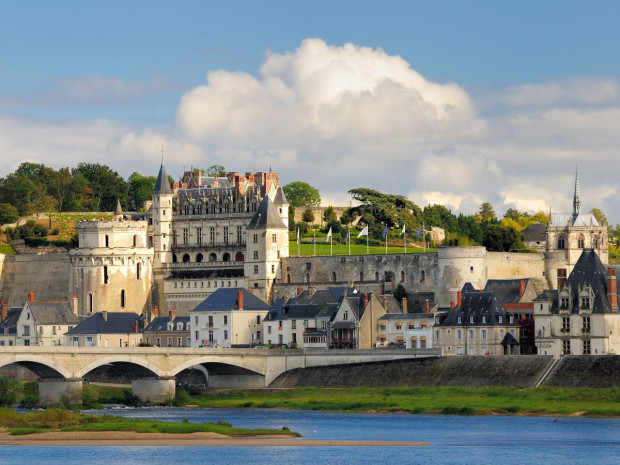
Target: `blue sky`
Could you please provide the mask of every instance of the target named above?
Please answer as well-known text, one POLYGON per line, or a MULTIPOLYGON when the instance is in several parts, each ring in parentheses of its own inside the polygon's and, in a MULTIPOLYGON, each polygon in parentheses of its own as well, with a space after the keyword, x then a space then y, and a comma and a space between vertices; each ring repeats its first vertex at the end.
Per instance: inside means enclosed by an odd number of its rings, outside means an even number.
POLYGON ((620 172, 616 161, 620 138, 620 62, 618 58, 620 3, 607 1, 398 1, 376 2, 322 1, 303 2, 283 1, 106 1, 6 1, 2 3, 3 26, 0 35, 0 177, 12 171, 23 161, 38 161, 55 167, 76 165, 80 161, 105 162, 125 177, 134 171, 155 174, 163 143, 169 170, 178 177, 184 166, 206 167, 216 162, 232 170, 275 169, 284 183, 302 178, 320 189, 326 203, 348 204, 346 190, 361 186, 406 195, 419 204, 444 203, 456 211, 473 212, 481 201, 491 201, 499 214, 511 207, 530 210, 570 210, 575 165, 579 164, 584 208, 601 207, 613 222, 620 222, 616 181, 620 172))

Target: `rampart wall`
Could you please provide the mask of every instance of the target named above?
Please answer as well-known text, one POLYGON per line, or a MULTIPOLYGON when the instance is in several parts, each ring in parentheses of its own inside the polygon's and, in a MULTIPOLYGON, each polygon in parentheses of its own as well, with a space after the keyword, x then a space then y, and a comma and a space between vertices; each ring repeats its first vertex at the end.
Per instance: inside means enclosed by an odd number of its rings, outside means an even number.
POLYGON ((535 253, 516 253, 494 252, 487 252, 487 273, 489 278, 500 279, 532 278, 538 290, 546 289, 549 287, 546 279, 545 266, 545 259, 543 254, 535 253))

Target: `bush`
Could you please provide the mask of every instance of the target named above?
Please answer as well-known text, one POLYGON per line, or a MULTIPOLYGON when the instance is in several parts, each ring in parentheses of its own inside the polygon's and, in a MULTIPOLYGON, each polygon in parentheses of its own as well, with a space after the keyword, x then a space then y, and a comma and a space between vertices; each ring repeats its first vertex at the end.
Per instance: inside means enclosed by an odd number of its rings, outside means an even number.
POLYGON ((15 223, 19 217, 19 213, 17 208, 10 204, 6 203, 0 203, 0 224, 9 223, 15 223))
POLYGON ((23 392, 22 384, 19 381, 5 377, 0 377, 0 406, 7 406, 12 407, 16 405, 21 401, 23 392))

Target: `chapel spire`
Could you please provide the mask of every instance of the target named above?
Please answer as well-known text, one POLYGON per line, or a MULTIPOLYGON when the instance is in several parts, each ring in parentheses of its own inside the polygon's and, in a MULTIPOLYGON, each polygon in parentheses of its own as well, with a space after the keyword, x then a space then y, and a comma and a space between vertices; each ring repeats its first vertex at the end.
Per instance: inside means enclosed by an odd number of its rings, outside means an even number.
POLYGON ((575 177, 575 188, 574 192, 573 209, 573 215, 575 218, 580 214, 581 206, 579 187, 578 170, 577 166, 576 168, 575 177))

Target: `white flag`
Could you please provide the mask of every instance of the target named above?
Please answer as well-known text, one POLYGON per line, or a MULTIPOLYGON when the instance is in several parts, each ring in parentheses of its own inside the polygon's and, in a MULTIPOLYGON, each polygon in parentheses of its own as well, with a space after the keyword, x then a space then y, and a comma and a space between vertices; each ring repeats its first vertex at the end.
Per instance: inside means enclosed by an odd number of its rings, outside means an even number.
POLYGON ((299 245, 300 241, 300 231, 298 227, 297 229, 297 242, 299 245))
POLYGON ((327 243, 332 235, 332 229, 331 226, 327 234, 326 239, 326 241, 327 243))
POLYGON ((404 235, 405 233, 405 226, 404 224, 401 232, 401 235, 404 235))
POLYGON ((358 238, 359 238, 363 236, 368 236, 368 225, 358 234, 358 238))

